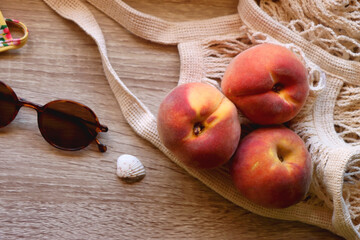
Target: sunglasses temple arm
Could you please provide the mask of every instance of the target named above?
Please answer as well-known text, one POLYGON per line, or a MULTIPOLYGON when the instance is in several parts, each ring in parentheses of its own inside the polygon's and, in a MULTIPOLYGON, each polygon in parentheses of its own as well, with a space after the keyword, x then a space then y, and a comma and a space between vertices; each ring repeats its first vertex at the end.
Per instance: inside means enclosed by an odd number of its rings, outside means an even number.
MULTIPOLYGON (((95 139, 96 143, 98 146, 99 151, 102 152, 106 152, 107 150, 107 146, 103 144, 96 138, 95 139)), ((104 125, 100 125, 100 131, 102 132, 106 132, 108 131, 108 127, 104 125)))
POLYGON ((106 152, 107 150, 107 146, 100 143, 100 141, 96 138, 95 140, 98 146, 99 151, 102 152, 106 152))
MULTIPOLYGON (((96 123, 89 121, 86 120, 75 116, 70 114, 65 113, 61 111, 56 111, 58 110, 51 109, 50 111, 54 113, 55 114, 69 118, 74 120, 78 120, 82 122, 93 126, 97 126, 100 130, 102 132, 106 132, 108 131, 108 127, 104 125, 99 124, 98 122, 96 123)), ((48 110, 49 112, 49 109, 48 110)))

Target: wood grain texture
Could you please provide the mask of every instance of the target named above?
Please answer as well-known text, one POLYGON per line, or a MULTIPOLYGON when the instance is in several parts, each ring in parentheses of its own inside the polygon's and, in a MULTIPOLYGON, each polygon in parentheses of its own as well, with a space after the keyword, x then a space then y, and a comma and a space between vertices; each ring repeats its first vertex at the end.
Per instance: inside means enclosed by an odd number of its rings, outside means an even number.
MULTIPOLYGON (((21 20, 26 23, 30 31, 29 43, 20 50, 2 53, 0 57, 1 80, 12 86, 19 96, 40 104, 61 98, 70 99, 84 103, 95 111, 101 122, 109 127, 110 131, 100 135, 101 142, 108 145, 108 153, 99 153, 95 144, 79 152, 68 152, 55 149, 44 141, 38 129, 36 113, 30 109, 22 109, 15 120, 8 126, 0 129, 0 239, 278 239, 341 239, 328 231, 301 223, 276 220, 257 216, 229 202, 189 175, 181 168, 169 160, 158 150, 146 141, 138 137, 126 123, 104 75, 98 50, 92 39, 73 23, 61 18, 40 0, 1 0, 0 8, 5 16, 21 20), (141 182, 129 185, 122 182, 115 174, 117 156, 125 153, 137 156, 145 165, 148 174, 141 182)), ((93 7, 89 6, 101 25, 106 39, 110 60, 121 79, 155 114, 161 100, 176 84, 179 74, 179 57, 176 47, 154 44, 134 36, 93 7)), ((127 0, 129 5, 147 13, 173 21, 201 19, 235 13, 237 0, 127 0)))

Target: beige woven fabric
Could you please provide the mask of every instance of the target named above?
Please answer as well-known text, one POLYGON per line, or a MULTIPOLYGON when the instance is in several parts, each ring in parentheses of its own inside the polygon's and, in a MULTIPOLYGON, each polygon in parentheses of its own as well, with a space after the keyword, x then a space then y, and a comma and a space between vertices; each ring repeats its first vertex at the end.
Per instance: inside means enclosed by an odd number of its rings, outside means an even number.
MULTIPOLYGON (((112 67, 107 56, 105 41, 100 28, 92 14, 81 0, 43 0, 62 16, 75 22, 94 39, 99 48, 103 63, 104 71, 125 118, 137 134, 151 142, 175 162, 212 189, 236 204, 250 211, 260 215, 274 218, 300 221, 327 229, 348 239, 359 239, 360 210, 359 206, 360 202, 360 143, 359 139, 360 129, 360 111, 356 109, 360 100, 360 76, 360 65, 357 61, 359 56, 356 47, 359 30, 358 13, 353 13, 357 6, 350 1, 332 0, 333 4, 319 1, 301 0, 277 1, 260 1, 260 7, 252 0, 240 0, 238 8, 239 14, 206 20, 178 23, 171 23, 134 10, 120 0, 87 0, 92 4, 130 31, 139 36, 158 43, 178 45, 181 61, 181 68, 179 84, 197 81, 206 82, 218 87, 226 67, 230 60, 238 53, 254 45, 264 42, 271 42, 283 45, 299 55, 306 65, 309 72, 310 95, 305 106, 295 119, 290 122, 290 127, 303 138, 311 154, 314 165, 313 181, 307 198, 295 206, 279 210, 262 208, 248 201, 237 192, 230 179, 228 171, 225 167, 211 170, 199 171, 185 167, 160 142, 156 127, 156 118, 122 82, 112 67), (352 11, 342 11, 338 18, 339 9, 345 8, 347 1, 352 11), (328 44, 328 38, 332 38, 333 44, 328 44), (355 22, 343 27, 343 23, 355 22), (320 29, 328 34, 319 34, 320 29), (317 40, 312 40, 314 36, 318 36, 317 40), (334 11, 334 5, 339 6, 334 11)), ((244 131, 251 130, 251 125, 247 119, 239 114, 244 131)))

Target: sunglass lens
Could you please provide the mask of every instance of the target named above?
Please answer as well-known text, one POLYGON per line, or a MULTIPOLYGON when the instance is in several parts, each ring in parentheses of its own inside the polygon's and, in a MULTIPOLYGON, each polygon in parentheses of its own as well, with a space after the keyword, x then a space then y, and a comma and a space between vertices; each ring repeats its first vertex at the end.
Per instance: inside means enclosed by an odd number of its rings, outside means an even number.
POLYGON ((17 114, 19 108, 18 107, 18 100, 14 92, 8 87, 4 84, 0 82, 0 127, 3 127, 7 125, 14 119, 17 114))
POLYGON ((45 105, 43 112, 39 114, 39 124, 40 130, 45 139, 51 144, 59 148, 66 150, 78 150, 87 146, 94 140, 97 135, 97 130, 98 122, 94 113, 88 108, 75 102, 69 101, 55 101, 45 105))

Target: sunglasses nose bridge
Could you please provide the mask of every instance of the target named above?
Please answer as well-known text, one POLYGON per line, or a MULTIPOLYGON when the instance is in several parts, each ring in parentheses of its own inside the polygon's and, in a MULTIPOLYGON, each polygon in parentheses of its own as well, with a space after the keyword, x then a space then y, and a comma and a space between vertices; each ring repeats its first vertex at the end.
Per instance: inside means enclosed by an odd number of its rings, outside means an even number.
POLYGON ((38 112, 42 112, 43 110, 43 106, 36 104, 26 100, 27 99, 20 98, 19 101, 21 105, 22 106, 31 108, 37 111, 38 112))

